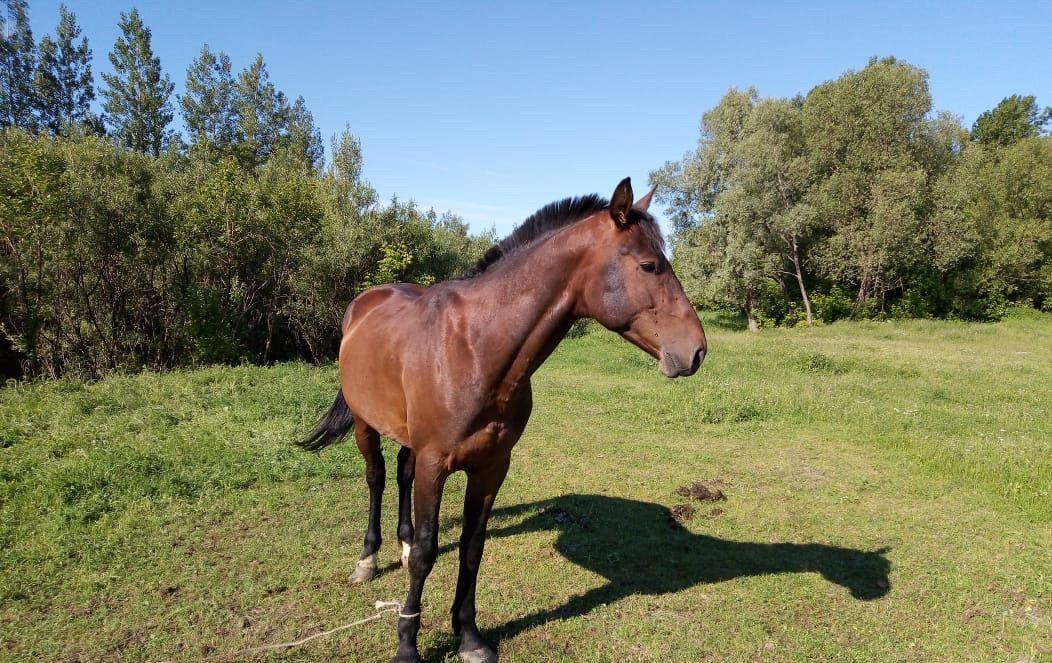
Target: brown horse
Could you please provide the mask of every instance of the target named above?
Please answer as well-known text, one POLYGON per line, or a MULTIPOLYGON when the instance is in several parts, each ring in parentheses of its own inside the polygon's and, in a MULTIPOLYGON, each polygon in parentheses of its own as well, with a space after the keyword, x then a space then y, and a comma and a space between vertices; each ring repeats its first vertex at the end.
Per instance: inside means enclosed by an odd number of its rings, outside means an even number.
POLYGON ((385 476, 379 436, 385 435, 401 445, 398 455, 399 519, 397 532, 411 581, 398 626, 399 646, 394 662, 420 661, 417 645, 423 585, 436 559, 439 509, 445 480, 460 469, 467 473, 458 581, 452 609, 452 628, 461 637, 460 658, 469 663, 496 662, 496 652, 483 640, 476 625, 475 590, 489 513, 509 466, 511 450, 523 432, 532 409, 531 377, 578 319, 592 318, 658 359, 660 371, 670 378, 696 373, 707 351, 704 330, 665 256, 659 227, 647 211, 654 189, 635 205, 629 178, 620 182, 609 202, 596 195, 568 199, 543 207, 486 254, 466 277, 427 288, 408 284, 383 285, 365 291, 346 308, 339 358, 340 390, 329 412, 300 446, 315 451, 338 441, 353 427, 358 447, 365 459, 370 498, 369 517, 363 552, 351 580, 362 582, 375 576, 380 542, 380 508, 385 476))

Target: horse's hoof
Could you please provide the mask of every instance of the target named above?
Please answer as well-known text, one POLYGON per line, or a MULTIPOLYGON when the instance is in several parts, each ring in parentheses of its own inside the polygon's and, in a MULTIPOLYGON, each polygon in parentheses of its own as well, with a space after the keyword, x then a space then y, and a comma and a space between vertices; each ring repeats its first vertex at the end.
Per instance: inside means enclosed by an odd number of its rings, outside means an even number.
POLYGON ((410 543, 402 542, 402 548, 401 561, 403 568, 408 569, 409 561, 409 557, 411 549, 410 543))
POLYGON ((498 659, 497 653, 485 645, 471 650, 466 651, 462 650, 457 653, 462 663, 497 663, 498 659))
POLYGON ((418 653, 407 654, 396 654, 396 656, 391 659, 390 663, 423 663, 418 653))
POLYGON ((375 577, 378 571, 377 566, 376 555, 374 554, 359 560, 353 573, 350 578, 351 584, 357 584, 367 582, 375 577))

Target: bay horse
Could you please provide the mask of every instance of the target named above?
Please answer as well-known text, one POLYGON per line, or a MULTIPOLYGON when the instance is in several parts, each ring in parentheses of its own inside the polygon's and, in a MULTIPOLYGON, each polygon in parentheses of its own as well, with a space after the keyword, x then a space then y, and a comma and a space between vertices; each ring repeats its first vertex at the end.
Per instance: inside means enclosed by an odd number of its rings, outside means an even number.
POLYGON ((377 574, 377 553, 381 545, 380 514, 386 471, 380 443, 381 434, 397 442, 398 534, 411 583, 398 622, 399 646, 392 663, 420 662, 417 646, 423 587, 437 557, 439 508, 446 479, 457 470, 467 473, 457 586, 451 612, 453 630, 461 639, 458 654, 465 663, 495 663, 496 651, 481 637, 476 622, 476 584, 489 514, 509 467, 512 448, 523 433, 532 409, 531 377, 578 319, 591 318, 657 359, 660 372, 669 378, 695 374, 708 351, 703 327, 665 255, 661 231, 648 211, 654 189, 635 203, 629 177, 619 182, 610 201, 594 195, 566 199, 543 207, 492 248, 465 277, 426 287, 394 283, 370 288, 354 298, 343 317, 339 362, 340 389, 329 411, 299 446, 316 451, 341 440, 351 429, 365 461, 370 500, 364 549, 350 580, 363 583, 377 574))

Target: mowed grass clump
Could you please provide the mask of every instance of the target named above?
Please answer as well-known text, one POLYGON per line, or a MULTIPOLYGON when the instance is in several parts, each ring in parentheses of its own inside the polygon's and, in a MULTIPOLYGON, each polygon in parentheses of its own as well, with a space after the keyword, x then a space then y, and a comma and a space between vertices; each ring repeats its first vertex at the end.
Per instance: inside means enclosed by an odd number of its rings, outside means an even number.
MULTIPOLYGON (((565 343, 535 377, 535 411, 495 510, 479 591, 480 625, 500 644, 502 661, 948 660, 1037 661, 1049 656, 1052 495, 1052 316, 1019 314, 995 325, 940 322, 849 323, 748 334, 707 315, 711 354, 695 378, 672 381, 660 377, 653 361, 610 333, 595 328, 565 343), (715 507, 676 491, 697 481, 715 482, 727 498, 715 507)), ((291 639, 364 617, 375 599, 403 598, 406 575, 393 567, 364 588, 347 585, 364 533, 367 498, 359 455, 351 442, 311 455, 292 446, 328 405, 336 388, 335 367, 290 364, 119 376, 95 384, 61 381, 11 385, 0 393, 0 660, 150 660, 199 656, 291 639)), ((456 642, 449 632, 463 476, 450 479, 443 508, 442 552, 426 592, 422 648, 428 660, 454 660, 456 642)), ((286 654, 288 660, 386 661, 395 648, 394 620, 382 620, 286 654)), ((386 444, 389 474, 381 564, 397 561, 392 447, 386 444)))

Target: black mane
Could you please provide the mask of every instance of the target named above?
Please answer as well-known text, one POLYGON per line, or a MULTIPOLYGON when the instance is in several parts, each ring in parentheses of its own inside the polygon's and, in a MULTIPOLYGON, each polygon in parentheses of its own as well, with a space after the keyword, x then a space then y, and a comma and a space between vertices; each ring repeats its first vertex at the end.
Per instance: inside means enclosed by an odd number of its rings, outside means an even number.
POLYGON ((572 197, 548 204, 530 216, 510 234, 491 247, 477 263, 462 278, 471 278, 480 274, 503 257, 530 245, 543 236, 572 224, 607 208, 610 202, 596 193, 584 196, 572 197))

